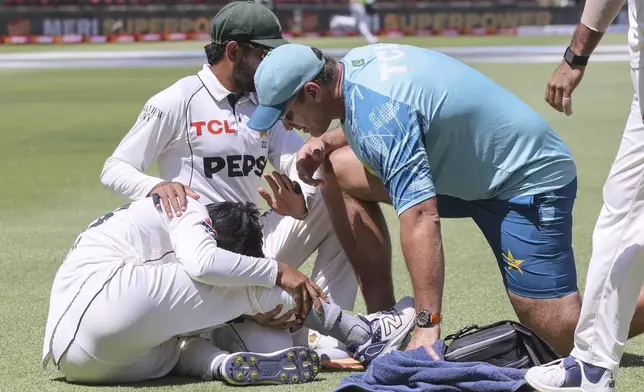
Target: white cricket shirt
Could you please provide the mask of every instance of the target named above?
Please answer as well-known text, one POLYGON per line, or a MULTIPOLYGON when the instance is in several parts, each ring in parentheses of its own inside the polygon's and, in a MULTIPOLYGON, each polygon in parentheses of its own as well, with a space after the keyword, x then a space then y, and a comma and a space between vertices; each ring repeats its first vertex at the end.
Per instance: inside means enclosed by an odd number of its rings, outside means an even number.
POLYGON ((629 27, 628 34, 628 40, 630 56, 630 64, 631 68, 636 69, 640 68, 643 64, 642 57, 643 53, 642 52, 644 41, 642 34, 644 30, 644 0, 628 0, 629 27))
POLYGON ((257 104, 255 94, 243 96, 236 102, 229 99, 232 95, 219 81, 211 71, 208 65, 204 65, 202 70, 195 75, 182 78, 147 101, 133 126, 104 165, 101 175, 102 184, 134 200, 145 197, 161 181, 178 181, 190 187, 198 193, 205 204, 217 201, 250 201, 259 205, 258 189, 267 160, 280 172, 286 172, 284 165, 288 157, 296 153, 303 144, 303 139, 294 131, 286 131, 280 123, 267 132, 257 132, 249 129, 246 125, 257 104), (159 161, 160 179, 143 173, 155 159, 159 161))
MULTIPOLYGON (((139 265, 155 265, 179 262, 193 280, 212 286, 260 286, 270 288, 275 286, 277 275, 277 261, 269 259, 244 256, 218 248, 211 222, 204 204, 188 197, 187 210, 181 216, 169 219, 164 211, 157 210, 151 198, 144 198, 113 211, 91 223, 79 237, 56 274, 52 287, 43 351, 43 367, 52 358, 56 364, 76 335, 76 328, 85 310, 94 298, 127 262, 139 265)), ((157 274, 156 270, 150 269, 150 274, 157 274)))

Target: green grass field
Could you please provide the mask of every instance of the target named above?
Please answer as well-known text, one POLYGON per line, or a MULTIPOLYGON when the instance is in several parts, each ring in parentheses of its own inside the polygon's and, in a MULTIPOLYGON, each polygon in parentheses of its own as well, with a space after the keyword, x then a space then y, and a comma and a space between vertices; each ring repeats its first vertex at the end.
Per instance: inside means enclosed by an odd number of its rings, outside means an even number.
MULTIPOLYGON (((179 78, 194 72, 194 68, 133 69, 0 71, 0 169, 2 181, 0 198, 0 391, 94 391, 100 388, 68 385, 54 369, 43 371, 40 362, 49 293, 53 276, 75 237, 90 221, 121 204, 123 199, 102 188, 99 179, 102 164, 131 125, 147 99, 179 78)), ((579 282, 583 289, 591 247, 591 233, 601 205, 601 188, 616 152, 630 104, 632 90, 627 63, 597 63, 589 66, 586 77, 575 96, 575 115, 569 118, 550 109, 543 100, 545 84, 555 64, 472 64, 478 69, 515 93, 543 114, 571 147, 579 167, 579 194, 575 210, 574 244, 578 263, 579 282)), ((443 223, 447 265, 444 305, 444 335, 472 323, 482 324, 515 317, 504 291, 494 258, 474 224, 467 220, 448 220, 443 223)), ((644 340, 638 337, 629 343, 618 382, 619 391, 641 391, 644 384, 644 340)), ((107 387, 110 391, 160 390, 165 392, 229 390, 224 384, 194 380, 165 379, 143 385, 107 387)), ((397 219, 391 208, 385 208, 394 244, 395 285, 398 297, 412 293, 399 246, 397 219)), ((262 391, 330 391, 347 373, 322 373, 316 382, 291 388, 277 387, 253 388, 262 391)), ((540 42, 566 44, 567 37, 547 37, 540 42)), ((524 42, 501 38, 493 44, 520 44, 524 42)), ((364 311, 364 303, 360 296, 356 311, 364 311)), ((451 45, 464 45, 466 40, 456 38, 451 45)), ((470 39, 470 43, 484 43, 490 40, 470 39)))

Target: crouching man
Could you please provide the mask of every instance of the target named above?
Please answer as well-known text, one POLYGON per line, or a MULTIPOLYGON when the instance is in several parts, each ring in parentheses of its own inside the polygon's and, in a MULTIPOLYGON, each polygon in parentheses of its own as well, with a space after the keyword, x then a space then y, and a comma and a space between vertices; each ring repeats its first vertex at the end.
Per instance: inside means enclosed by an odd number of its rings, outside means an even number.
POLYGON ((106 384, 138 382, 173 374, 210 380, 222 380, 235 385, 264 384, 287 384, 311 381, 319 371, 319 355, 305 347, 281 347, 273 352, 260 354, 251 352, 227 353, 202 337, 205 332, 243 315, 254 316, 282 305, 282 315, 291 312, 298 323, 340 340, 366 365, 374 358, 399 348, 414 326, 414 300, 408 296, 389 311, 363 317, 354 317, 342 312, 339 306, 327 300, 321 289, 308 277, 284 263, 262 257, 263 243, 259 212, 253 204, 227 202, 205 205, 190 198, 186 210, 180 217, 169 219, 166 212, 157 210, 153 198, 146 198, 126 205, 95 220, 80 234, 54 278, 43 350, 43 367, 51 360, 71 383, 106 384))

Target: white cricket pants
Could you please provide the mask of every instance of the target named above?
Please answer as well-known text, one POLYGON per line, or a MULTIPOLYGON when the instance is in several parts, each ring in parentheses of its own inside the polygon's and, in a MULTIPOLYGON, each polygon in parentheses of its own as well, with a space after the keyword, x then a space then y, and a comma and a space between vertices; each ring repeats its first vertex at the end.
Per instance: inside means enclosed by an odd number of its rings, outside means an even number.
POLYGON ((368 17, 364 5, 360 3, 353 2, 349 4, 350 11, 352 16, 354 17, 357 28, 370 45, 378 42, 371 32, 368 23, 368 17))
MULTIPOLYGON (((308 200, 309 216, 303 221, 281 216, 271 211, 263 215, 264 253, 266 257, 278 260, 298 269, 304 264, 309 257, 317 251, 311 277, 332 300, 343 309, 350 311, 354 309, 358 288, 358 281, 352 266, 333 230, 326 205, 318 188, 306 185, 300 181, 296 166, 296 158, 295 153, 286 165, 289 178, 300 183, 304 196, 308 200)), ((218 328, 207 336, 219 347, 230 352, 249 351, 261 353, 268 353, 295 345, 306 346, 308 338, 308 328, 303 328, 292 337, 287 331, 263 327, 249 320, 243 322, 218 328)))
MULTIPOLYGON (((55 334, 52 344, 54 352, 63 353, 58 363, 59 369, 70 382, 91 383, 115 383, 138 382, 162 377, 174 370, 180 375, 212 379, 216 360, 227 354, 206 340, 199 338, 201 332, 223 324, 244 314, 251 315, 268 312, 282 303, 284 313, 294 307, 291 295, 277 287, 270 289, 259 287, 213 287, 192 280, 179 263, 159 265, 126 263, 120 267, 109 281, 91 279, 85 284, 98 286, 86 289, 97 292, 91 301, 76 301, 62 319, 58 328, 74 334, 71 344, 65 333, 55 334)), ((289 338, 288 331, 277 331, 289 338)))
MULTIPOLYGON (((358 281, 352 266, 341 245, 332 227, 328 211, 319 189, 299 182, 305 197, 308 201, 309 215, 306 220, 302 221, 289 217, 283 217, 269 210, 263 217, 264 253, 266 258, 273 258, 294 268, 300 268, 312 254, 317 253, 311 277, 326 294, 330 294, 335 302, 344 310, 353 310, 358 290, 358 281)), ((296 166, 296 158, 295 153, 287 164, 289 178, 296 181, 299 179, 296 166)))
POLYGON ((644 76, 641 68, 631 70, 635 94, 617 155, 603 188, 604 203, 594 230, 592 254, 586 284, 580 318, 575 335, 575 347, 571 355, 586 362, 617 372, 624 350, 640 290, 644 282, 644 126, 640 98, 644 98, 644 76))

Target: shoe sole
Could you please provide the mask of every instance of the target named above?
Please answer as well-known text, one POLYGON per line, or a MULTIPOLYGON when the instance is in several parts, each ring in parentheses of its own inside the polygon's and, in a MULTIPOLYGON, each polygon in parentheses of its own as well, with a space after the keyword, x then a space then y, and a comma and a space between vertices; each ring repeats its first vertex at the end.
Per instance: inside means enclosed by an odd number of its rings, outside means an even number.
POLYGON ((526 373, 525 380, 531 387, 540 392, 585 392, 583 388, 578 387, 568 388, 554 387, 550 387, 542 384, 538 381, 530 377, 530 375, 526 373))
POLYGON ((323 368, 328 369, 347 370, 364 371, 364 366, 360 362, 356 360, 351 358, 345 359, 335 359, 331 360, 331 359, 327 360, 323 359, 321 362, 323 368))
POLYGON ((293 347, 287 349, 265 354, 242 352, 230 355, 222 365, 222 375, 227 382, 234 385, 282 385, 304 383, 314 380, 321 368, 319 355, 313 350, 303 347, 293 347))

